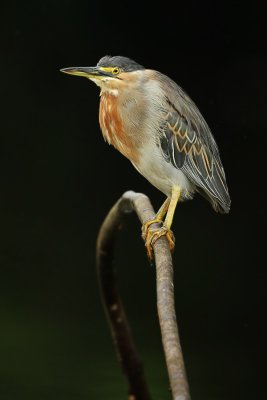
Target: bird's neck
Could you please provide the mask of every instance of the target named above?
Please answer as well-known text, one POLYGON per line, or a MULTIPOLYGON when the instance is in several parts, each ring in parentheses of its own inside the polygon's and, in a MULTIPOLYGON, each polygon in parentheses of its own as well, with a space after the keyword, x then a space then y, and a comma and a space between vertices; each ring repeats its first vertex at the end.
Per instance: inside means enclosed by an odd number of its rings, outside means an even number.
POLYGON ((105 95, 112 95, 116 97, 118 96, 119 92, 118 90, 112 81, 108 80, 107 81, 103 80, 101 82, 100 89, 101 87, 100 96, 105 95))
POLYGON ((112 145, 118 150, 125 156, 133 162, 137 162, 138 156, 137 151, 137 147, 135 143, 132 143, 135 141, 133 136, 129 134, 122 117, 118 110, 119 106, 118 104, 119 100, 117 96, 107 91, 103 91, 101 95, 99 114, 99 121, 100 125, 104 138, 108 143, 112 145))

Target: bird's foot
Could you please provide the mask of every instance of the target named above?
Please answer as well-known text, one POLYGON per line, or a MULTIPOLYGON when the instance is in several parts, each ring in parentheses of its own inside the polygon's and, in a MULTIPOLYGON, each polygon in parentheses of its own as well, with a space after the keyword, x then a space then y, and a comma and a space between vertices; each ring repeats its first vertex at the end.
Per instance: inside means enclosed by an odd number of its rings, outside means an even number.
POLYGON ((145 242, 146 240, 150 226, 155 223, 158 223, 162 225, 162 220, 156 217, 157 218, 152 219, 148 221, 142 225, 142 237, 145 242))
POLYGON ((160 237, 165 236, 168 241, 171 253, 173 250, 175 245, 175 241, 173 233, 170 229, 166 228, 163 224, 161 227, 155 228, 150 228, 150 224, 151 225, 155 223, 162 223, 162 221, 156 219, 154 220, 148 221, 147 223, 143 225, 142 230, 142 236, 145 242, 145 245, 147 252, 148 257, 151 262, 153 259, 153 246, 154 244, 160 237))

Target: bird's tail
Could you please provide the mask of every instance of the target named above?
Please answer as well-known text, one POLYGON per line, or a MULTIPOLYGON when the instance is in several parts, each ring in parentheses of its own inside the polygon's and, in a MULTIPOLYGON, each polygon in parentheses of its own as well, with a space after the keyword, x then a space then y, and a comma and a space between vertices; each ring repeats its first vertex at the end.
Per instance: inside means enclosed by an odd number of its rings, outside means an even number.
POLYGON ((228 214, 230 210, 231 201, 229 196, 229 202, 223 204, 219 202, 214 199, 209 199, 211 203, 214 210, 219 213, 226 214, 224 213, 228 214))
POLYGON ((224 214, 228 214, 230 210, 231 202, 230 196, 229 196, 228 192, 225 192, 223 202, 222 200, 212 196, 208 195, 202 188, 198 187, 197 190, 204 198, 210 202, 214 210, 219 213, 224 214))

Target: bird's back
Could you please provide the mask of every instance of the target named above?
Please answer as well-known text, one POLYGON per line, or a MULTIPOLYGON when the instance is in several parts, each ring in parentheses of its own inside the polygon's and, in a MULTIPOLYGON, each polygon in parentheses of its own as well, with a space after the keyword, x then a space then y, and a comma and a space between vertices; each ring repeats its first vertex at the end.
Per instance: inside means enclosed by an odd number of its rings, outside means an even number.
POLYGON ((161 148, 166 161, 185 174, 188 179, 195 185, 198 192, 199 192, 210 201, 216 211, 227 213, 229 212, 231 202, 227 186, 225 174, 220 157, 218 147, 212 134, 205 120, 196 105, 184 91, 176 83, 166 76, 160 73, 155 71, 155 78, 158 82, 165 97, 166 116, 161 128, 161 148))

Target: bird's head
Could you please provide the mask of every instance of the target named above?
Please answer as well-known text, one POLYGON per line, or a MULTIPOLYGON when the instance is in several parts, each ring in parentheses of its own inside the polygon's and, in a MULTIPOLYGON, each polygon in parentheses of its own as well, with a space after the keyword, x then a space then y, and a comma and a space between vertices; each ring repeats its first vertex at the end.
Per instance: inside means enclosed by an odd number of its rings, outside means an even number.
POLYGON ((134 83, 137 78, 136 72, 144 70, 144 67, 140 65, 134 61, 128 58, 120 56, 105 56, 101 58, 97 65, 93 67, 73 67, 61 69, 61 73, 62 72, 73 75, 85 77, 85 78, 89 79, 95 83, 100 87, 102 91, 106 91, 113 92, 115 95, 121 88, 129 86, 131 82, 134 83))

